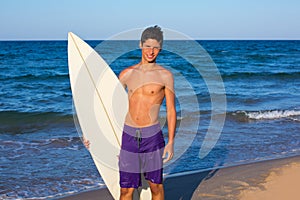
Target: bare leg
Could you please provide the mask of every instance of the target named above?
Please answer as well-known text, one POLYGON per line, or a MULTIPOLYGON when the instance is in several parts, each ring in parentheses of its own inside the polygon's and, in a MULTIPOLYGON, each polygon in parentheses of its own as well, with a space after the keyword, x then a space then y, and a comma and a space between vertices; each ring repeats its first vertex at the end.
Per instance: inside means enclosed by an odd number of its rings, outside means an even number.
POLYGON ((163 184, 159 184, 153 183, 149 181, 148 182, 151 190, 152 196, 152 200, 164 200, 164 191, 163 184))
POLYGON ((132 200, 133 198, 133 196, 134 188, 121 188, 120 200, 132 200))

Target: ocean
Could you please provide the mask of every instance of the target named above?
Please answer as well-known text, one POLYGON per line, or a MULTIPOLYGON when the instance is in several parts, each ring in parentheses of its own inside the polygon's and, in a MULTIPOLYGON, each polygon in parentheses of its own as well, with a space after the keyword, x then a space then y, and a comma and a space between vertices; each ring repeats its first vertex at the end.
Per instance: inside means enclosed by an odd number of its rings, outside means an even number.
MULTIPOLYGON (((175 51, 162 50, 156 62, 173 71, 175 82, 177 116, 176 156, 165 168, 164 174, 171 174, 179 172, 229 166, 300 155, 300 41, 251 40, 247 41, 238 40, 202 41, 196 43, 202 47, 208 60, 197 63, 197 59, 202 56, 187 41, 176 41, 175 51), (177 50, 184 50, 184 57, 179 54, 177 50), (214 74, 221 75, 216 78, 208 78, 214 74), (201 148, 206 148, 205 153, 201 154, 201 148)), ((68 73, 67 41, 0 41, 0 150, 1 154, 0 177, 0 199, 38 199, 57 198, 64 195, 105 186, 88 152, 83 145, 74 120, 74 111, 68 73)), ((105 57, 116 74, 125 68, 139 62, 141 50, 137 49, 123 54, 113 61, 108 57, 115 49, 111 48, 105 57)), ((165 136, 167 136, 165 121, 165 105, 163 104, 160 118, 165 136)), ((115 41, 116 48, 127 46, 125 41, 115 41)), ((102 41, 86 41, 93 47, 97 47, 102 41)))

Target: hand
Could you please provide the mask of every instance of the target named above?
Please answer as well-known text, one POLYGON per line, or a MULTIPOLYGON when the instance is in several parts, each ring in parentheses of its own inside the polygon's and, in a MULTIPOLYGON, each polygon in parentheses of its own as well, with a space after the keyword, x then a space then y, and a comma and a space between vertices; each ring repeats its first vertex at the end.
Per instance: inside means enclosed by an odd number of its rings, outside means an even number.
POLYGON ((90 141, 85 139, 85 137, 83 137, 83 143, 85 147, 89 150, 90 146, 90 141))
POLYGON ((174 154, 174 147, 173 143, 169 143, 165 146, 164 150, 162 158, 163 158, 163 163, 165 163, 169 161, 173 158, 174 154), (167 154, 167 158, 166 156, 167 154))

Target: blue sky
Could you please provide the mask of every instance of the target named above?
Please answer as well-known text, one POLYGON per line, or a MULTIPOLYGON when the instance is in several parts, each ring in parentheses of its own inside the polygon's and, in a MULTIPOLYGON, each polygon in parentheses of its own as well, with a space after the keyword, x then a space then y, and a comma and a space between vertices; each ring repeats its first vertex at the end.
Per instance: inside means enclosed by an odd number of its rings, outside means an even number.
POLYGON ((300 39, 300 28, 299 24, 300 14, 300 0, 184 0, 153 0, 149 1, 135 0, 24 0, 1 0, 0 3, 0 40, 23 40, 46 39, 66 39, 68 31, 71 31, 86 39, 105 39, 120 32, 137 28, 141 28, 156 24, 181 32, 195 39, 300 39))

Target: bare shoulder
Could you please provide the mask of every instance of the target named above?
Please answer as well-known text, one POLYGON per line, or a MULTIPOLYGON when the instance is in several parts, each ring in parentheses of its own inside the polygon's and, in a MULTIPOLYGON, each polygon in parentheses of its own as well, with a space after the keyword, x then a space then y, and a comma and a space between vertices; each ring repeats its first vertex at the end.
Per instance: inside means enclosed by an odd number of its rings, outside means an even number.
POLYGON ((119 79, 120 79, 124 78, 128 73, 129 75, 129 71, 130 73, 134 68, 135 70, 136 65, 132 65, 134 66, 131 66, 121 71, 119 75, 119 79))
POLYGON ((162 77, 165 78, 169 79, 173 79, 173 75, 172 72, 165 68, 159 65, 158 64, 158 68, 162 77))
POLYGON ((174 94, 174 78, 172 72, 165 68, 161 66, 159 66, 159 70, 160 76, 163 80, 165 87, 166 88, 170 91, 172 91, 174 94))

